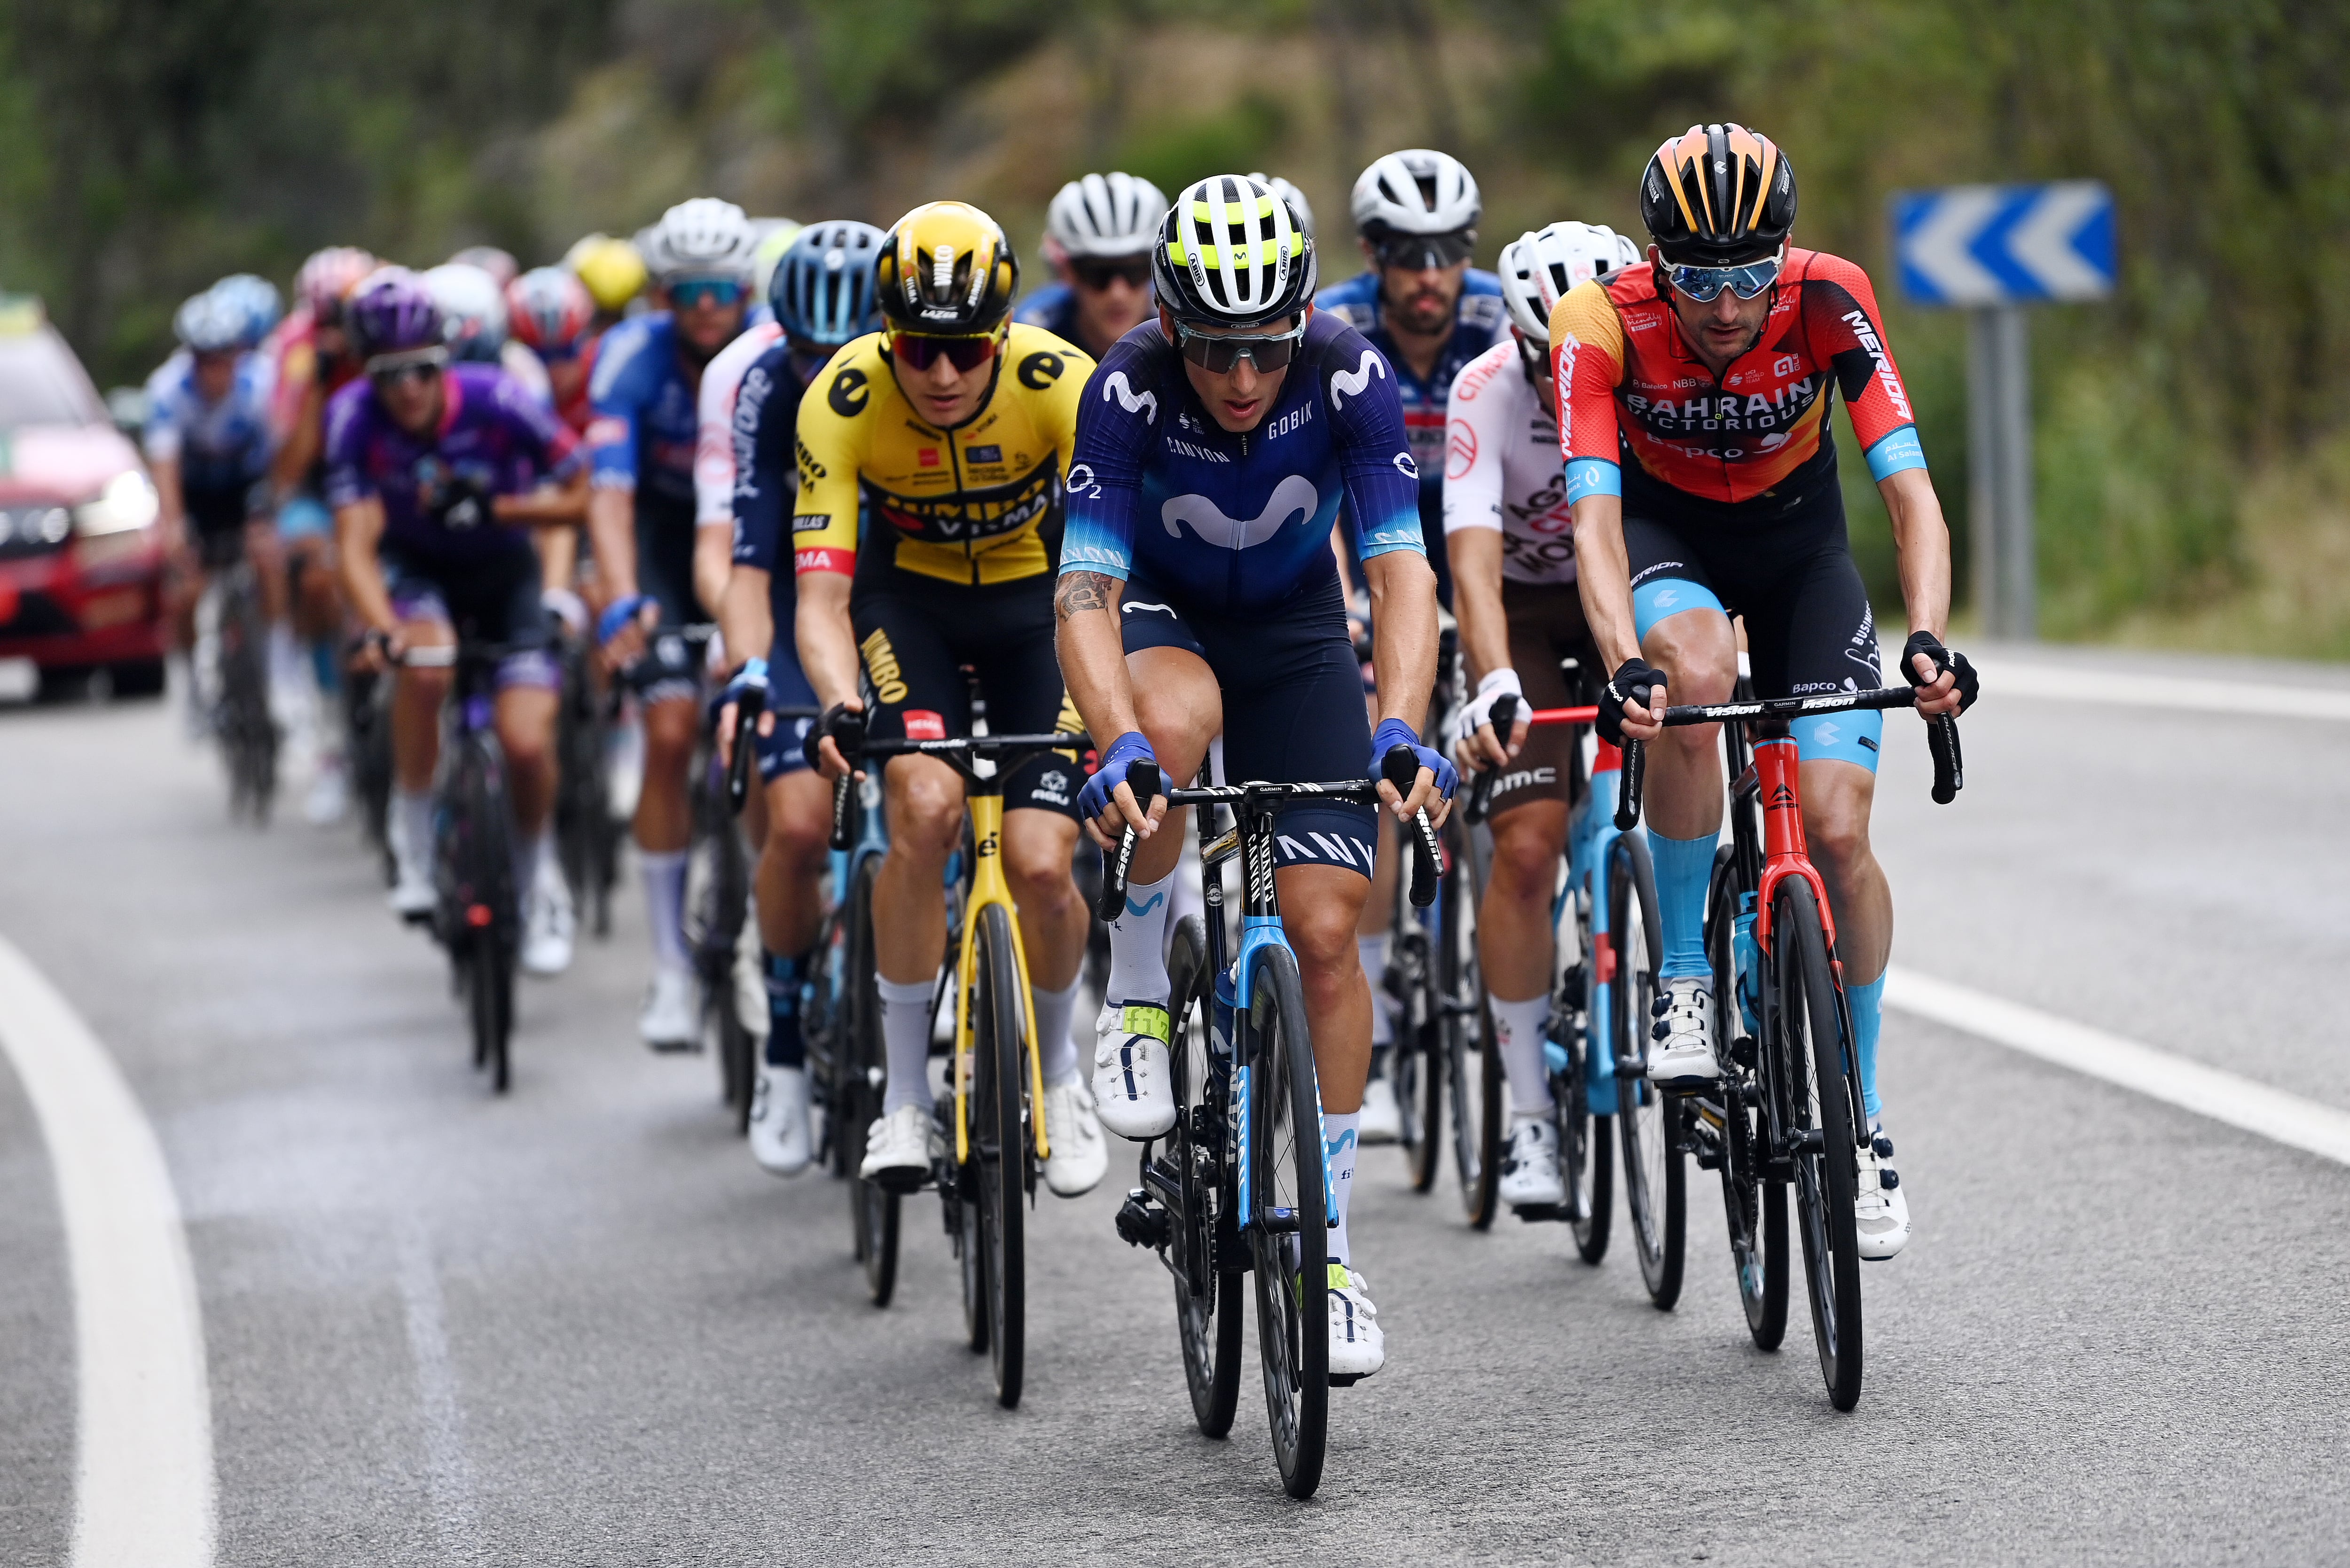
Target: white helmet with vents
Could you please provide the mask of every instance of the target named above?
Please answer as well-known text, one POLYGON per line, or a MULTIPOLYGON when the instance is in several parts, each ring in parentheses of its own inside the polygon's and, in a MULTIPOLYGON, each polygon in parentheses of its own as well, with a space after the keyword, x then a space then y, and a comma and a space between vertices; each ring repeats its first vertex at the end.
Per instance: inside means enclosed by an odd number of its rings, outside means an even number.
POLYGON ((1139 255, 1150 249, 1169 204, 1162 192, 1148 180, 1123 172, 1089 173, 1065 185, 1053 200, 1048 212, 1046 235, 1066 257, 1139 255))
POLYGON ((1284 178, 1258 172, 1250 177, 1263 183, 1276 195, 1289 202, 1309 238, 1315 234, 1315 217, 1310 204, 1302 191, 1291 182, 1284 178))
POLYGON ((1390 233, 1421 235, 1451 234, 1475 228, 1481 213, 1481 195, 1473 175, 1456 159, 1437 150, 1415 149, 1390 153, 1375 161, 1359 176, 1352 192, 1351 212, 1357 231, 1370 240, 1390 233))
POLYGON ((1210 177, 1187 187, 1166 213, 1152 254, 1157 299, 1179 321, 1197 326, 1253 327, 1299 316, 1311 301, 1316 273, 1314 244, 1289 206, 1263 182, 1251 176, 1229 174, 1210 177))
POLYGON ((1503 299, 1513 327, 1537 344, 1547 340, 1549 315, 1561 296, 1576 286, 1640 262, 1643 252, 1629 237, 1618 234, 1609 227, 1570 221, 1555 223, 1522 235, 1503 250, 1498 265, 1503 299))
POLYGON ((640 234, 637 243, 651 275, 660 283, 688 275, 738 278, 747 285, 754 269, 759 234, 741 207, 718 198, 694 198, 669 208, 659 222, 640 234))

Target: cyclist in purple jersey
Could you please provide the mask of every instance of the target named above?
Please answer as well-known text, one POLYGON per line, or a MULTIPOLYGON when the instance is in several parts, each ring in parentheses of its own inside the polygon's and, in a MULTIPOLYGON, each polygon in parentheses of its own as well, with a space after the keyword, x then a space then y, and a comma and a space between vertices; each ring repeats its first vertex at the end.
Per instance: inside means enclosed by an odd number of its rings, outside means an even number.
MULTIPOLYGON (((531 526, 578 513, 587 482, 570 431, 496 367, 448 365, 438 309, 410 276, 394 274, 362 287, 348 315, 365 355, 367 376, 338 391, 328 406, 327 502, 334 510, 343 584, 356 617, 370 630, 362 656, 380 670, 411 648, 453 646, 459 631, 508 649, 498 673, 495 724, 507 765, 515 817, 516 887, 527 890, 524 967, 546 974, 568 966, 568 934, 549 922, 535 892, 539 857, 550 853, 557 673, 546 650, 548 637, 531 526)), ((395 780, 393 909, 408 919, 432 908, 431 792, 450 670, 397 668, 392 727, 395 780)))

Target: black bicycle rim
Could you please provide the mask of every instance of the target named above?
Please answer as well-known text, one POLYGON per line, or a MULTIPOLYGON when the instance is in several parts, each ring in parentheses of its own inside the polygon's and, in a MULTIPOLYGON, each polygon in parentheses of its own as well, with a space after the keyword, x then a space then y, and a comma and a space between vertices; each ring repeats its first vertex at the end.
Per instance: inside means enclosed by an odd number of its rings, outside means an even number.
POLYGON ((1217 1270, 1219 1199, 1223 1196, 1225 1098, 1214 1073, 1208 1032, 1210 986, 1204 921, 1193 914, 1179 923, 1170 951, 1172 1076, 1180 1113, 1162 1156, 1181 1201, 1170 1210, 1170 1240, 1164 1253, 1171 1275, 1187 1382, 1197 1424, 1204 1436, 1227 1437, 1237 1412, 1243 1312, 1241 1272, 1217 1270))
POLYGON ((1564 1092, 1558 1096, 1562 1173, 1568 1190, 1568 1218, 1579 1259, 1595 1267, 1604 1260, 1611 1239, 1613 1207, 1613 1116, 1594 1114, 1590 1108, 1590 1063, 1595 1054, 1609 1048, 1607 1022, 1596 1006, 1597 943, 1590 929, 1589 911, 1577 898, 1576 930, 1580 943, 1582 994, 1575 1000, 1581 1025, 1569 1044, 1570 1062, 1564 1092))
POLYGON ((979 930, 978 997, 972 1016, 980 1035, 973 1043, 973 1158, 979 1165, 980 1210, 987 1270, 991 1357, 998 1402, 1006 1408, 1016 1407, 1021 1394, 1024 1355, 1024 1229, 1029 1138, 1026 1118, 1024 1028, 1018 960, 1014 948, 1009 915, 1001 904, 983 909, 979 930))
POLYGON ((1275 1460, 1288 1495, 1304 1499, 1317 1490, 1324 1465, 1328 1408, 1327 1231, 1318 1099, 1302 994, 1295 959, 1285 948, 1268 947, 1261 953, 1251 993, 1251 1141, 1253 1222, 1250 1231, 1255 1263, 1258 1342, 1275 1460))
POLYGON ((1775 899, 1773 940, 1775 978, 1779 988, 1778 1038, 1785 1106, 1793 1130, 1819 1133, 1815 1147, 1795 1150, 1795 1201, 1821 1371, 1835 1409, 1849 1410, 1857 1404, 1863 1376, 1863 1330, 1854 1203, 1856 1166, 1846 1091, 1836 1054, 1841 1028, 1824 936, 1809 885, 1792 877, 1782 883, 1775 899))

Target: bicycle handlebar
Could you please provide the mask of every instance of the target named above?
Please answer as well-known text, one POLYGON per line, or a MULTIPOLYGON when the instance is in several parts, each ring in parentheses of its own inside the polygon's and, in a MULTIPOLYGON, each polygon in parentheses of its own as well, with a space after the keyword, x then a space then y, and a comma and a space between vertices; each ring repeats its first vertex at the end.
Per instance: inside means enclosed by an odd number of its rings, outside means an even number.
POLYGON ((727 805, 731 814, 740 815, 748 799, 752 753, 755 748, 756 724, 765 707, 765 691, 760 687, 749 687, 738 695, 735 705, 735 719, 730 739, 731 753, 726 784, 727 805))
MULTIPOLYGON (((1442 852, 1435 831, 1424 808, 1414 814, 1413 824, 1418 832, 1410 837, 1413 862, 1409 889, 1410 901, 1415 908, 1428 908, 1435 899, 1442 852)), ((1381 763, 1382 776, 1400 793, 1408 796, 1421 768, 1416 752, 1410 746, 1399 744, 1388 749, 1381 763)))
POLYGON ((971 759, 1022 753, 1081 751, 1092 743, 1084 732, 1000 736, 991 735, 934 740, 904 739, 874 741, 865 739, 863 713, 836 711, 809 736, 812 743, 829 734, 850 769, 834 781, 832 823, 828 843, 833 851, 846 851, 853 846, 854 774, 858 763, 869 758, 915 754, 936 756, 972 779, 971 759))
MULTIPOLYGON (((1114 921, 1125 909, 1128 877, 1138 840, 1138 831, 1129 825, 1122 831, 1117 848, 1106 858, 1104 881, 1095 912, 1105 923, 1114 921)), ((1150 799, 1162 794, 1160 771, 1154 762, 1134 762, 1128 766, 1127 783, 1139 806, 1147 814, 1150 799)))
MULTIPOLYGON (((1864 691, 1669 707, 1661 722, 1669 727, 1740 721, 1785 721, 1822 713, 1915 707, 1918 689, 1903 686, 1864 691)), ((1939 805, 1948 805, 1963 787, 1963 763, 1954 715, 1943 714, 1928 720, 1928 742, 1935 770, 1930 797, 1939 805)), ((1615 819, 1618 831, 1629 832, 1639 822, 1645 777, 1645 743, 1627 737, 1624 743, 1619 798, 1615 819)))
MULTIPOLYGON (((1471 784, 1468 797, 1463 805, 1464 822, 1472 828, 1486 820, 1490 800, 1505 763, 1482 770, 1471 784)), ((1506 752, 1510 734, 1514 727, 1520 698, 1515 694, 1505 691, 1495 697, 1488 720, 1498 740, 1506 752)))

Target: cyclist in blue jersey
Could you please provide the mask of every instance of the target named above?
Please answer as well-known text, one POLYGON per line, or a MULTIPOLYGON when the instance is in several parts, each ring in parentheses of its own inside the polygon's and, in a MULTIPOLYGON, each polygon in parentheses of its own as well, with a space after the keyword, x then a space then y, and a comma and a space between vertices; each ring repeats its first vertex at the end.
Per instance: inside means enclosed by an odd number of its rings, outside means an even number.
MULTIPOLYGON (((1393 376, 1359 332, 1313 307, 1314 247, 1289 205, 1254 178, 1227 174, 1188 187, 1167 215, 1152 254, 1159 316, 1122 338, 1090 378, 1081 404, 1055 605, 1060 661, 1072 697, 1103 753, 1080 803, 1097 844, 1130 825, 1139 833, 1127 909, 1111 925, 1112 971, 1097 1033, 1094 1093, 1102 1124, 1129 1139, 1164 1135, 1176 1115, 1168 1069, 1170 981, 1161 958, 1167 904, 1184 836, 1161 801, 1138 802, 1126 779, 1136 762, 1157 762, 1177 781, 1191 777, 1220 732, 1225 778, 1301 783, 1373 774, 1391 746, 1411 745, 1423 763, 1408 798, 1383 784, 1380 797, 1401 816, 1424 808, 1440 821, 1455 778, 1450 763, 1420 742, 1413 722, 1427 711, 1435 670, 1438 607, 1417 510, 1418 480, 1393 376), (1367 722, 1330 539, 1344 502, 1375 608, 1381 714, 1376 735, 1367 722)), ((1335 1205, 1328 1277, 1332 1374, 1367 1376, 1384 1364, 1383 1338, 1346 1228, 1359 1109, 1369 1053, 1370 1002, 1352 942, 1372 866, 1376 812, 1365 805, 1299 801, 1282 813, 1277 876, 1284 926, 1298 959, 1322 1097, 1335 1205)))
POLYGON ((819 882, 827 866, 831 789, 802 754, 808 720, 779 721, 771 710, 818 705, 798 659, 795 635, 796 599, 790 524, 797 485, 795 431, 800 399, 837 350, 882 325, 873 279, 883 231, 861 223, 837 221, 802 229, 772 272, 766 295, 774 328, 748 331, 713 362, 703 389, 704 451, 698 470, 703 528, 728 527, 733 564, 717 609, 725 646, 743 658, 729 683, 719 718, 722 749, 732 740, 734 705, 747 690, 759 690, 767 711, 759 722, 756 755, 764 787, 755 888, 769 1011, 767 1036, 755 1082, 749 1127, 752 1155, 775 1175, 796 1175, 811 1159, 808 1085, 796 1006, 823 913, 819 882), (748 364, 730 363, 750 349, 748 364))
POLYGON ((1153 310, 1149 253, 1168 204, 1162 192, 1148 180, 1121 172, 1090 173, 1062 187, 1048 210, 1044 254, 1058 280, 1035 292, 1015 309, 1014 320, 1047 329, 1098 359, 1130 329, 1149 319, 1153 310))
POLYGON ((594 468, 588 524, 603 587, 611 597, 597 629, 612 666, 626 670, 640 704, 644 734, 643 781, 633 826, 646 891, 656 966, 638 1028, 655 1050, 691 1049, 698 1035, 700 1011, 682 926, 685 865, 691 824, 687 775, 699 731, 699 676, 681 632, 701 620, 694 597, 695 497, 693 470, 698 434, 697 393, 704 368, 743 329, 756 235, 743 210, 730 202, 702 197, 673 206, 641 239, 664 308, 623 320, 604 336, 590 381, 593 415, 587 437, 594 468))

